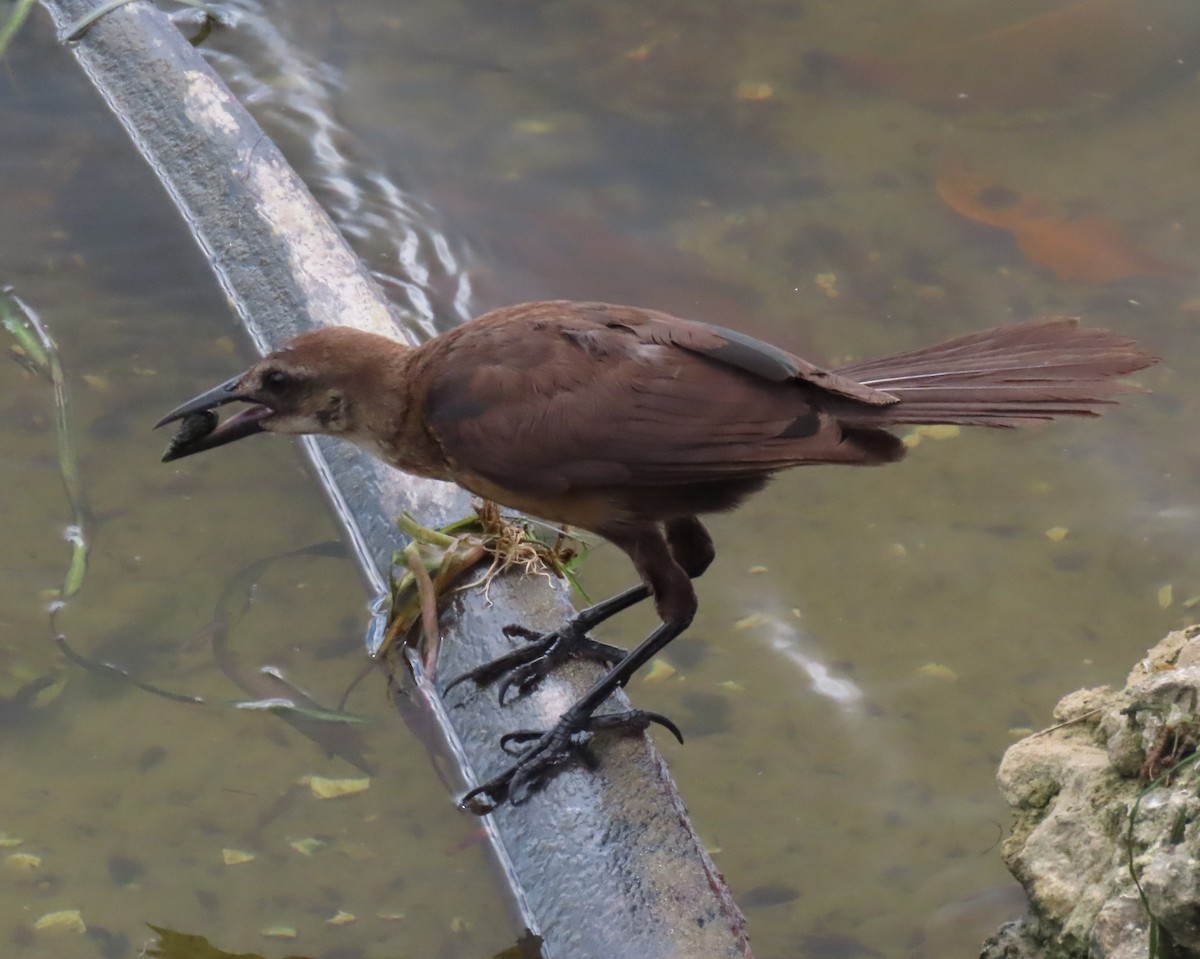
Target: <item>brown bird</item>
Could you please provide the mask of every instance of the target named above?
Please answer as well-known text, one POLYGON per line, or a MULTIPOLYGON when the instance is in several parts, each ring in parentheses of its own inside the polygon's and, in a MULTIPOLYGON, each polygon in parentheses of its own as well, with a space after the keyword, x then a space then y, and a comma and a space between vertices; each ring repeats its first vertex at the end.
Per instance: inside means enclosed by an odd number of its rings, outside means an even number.
POLYGON ((1132 387, 1115 379, 1153 364, 1157 359, 1117 333, 1079 328, 1073 318, 1051 317, 976 333, 905 353, 826 370, 746 334, 645 309, 596 303, 557 301, 520 304, 491 312, 414 348, 352 328, 331 327, 303 333, 244 372, 174 410, 159 422, 185 421, 163 460, 180 458, 263 431, 288 434, 323 433, 350 440, 391 465, 410 473, 456 483, 474 494, 540 517, 597 533, 627 552, 642 584, 579 613, 553 634, 535 635, 514 626, 509 633, 533 639, 527 646, 463 676, 482 684, 504 675, 501 693, 527 690, 564 658, 581 654, 616 664, 545 733, 511 733, 504 742, 533 742, 510 766, 462 799, 478 812, 523 795, 569 755, 582 732, 659 722, 683 739, 669 719, 640 710, 596 715, 605 698, 690 625, 698 604, 692 582, 714 559, 713 541, 697 516, 732 509, 781 469, 808 464, 880 465, 902 459, 907 448, 888 428, 903 424, 953 424, 1010 427, 1063 415, 1095 415, 1132 387), (663 624, 630 653, 592 641, 593 626, 650 595, 663 624), (235 400, 252 404, 219 425, 215 407, 235 400))

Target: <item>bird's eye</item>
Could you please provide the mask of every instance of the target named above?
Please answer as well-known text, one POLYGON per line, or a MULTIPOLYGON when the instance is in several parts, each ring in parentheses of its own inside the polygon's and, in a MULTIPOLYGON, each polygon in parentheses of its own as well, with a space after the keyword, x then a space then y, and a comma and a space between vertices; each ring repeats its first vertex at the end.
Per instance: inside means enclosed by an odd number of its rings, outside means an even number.
POLYGON ((278 390, 283 388, 289 384, 291 379, 287 373, 277 369, 272 369, 265 372, 262 377, 262 383, 263 387, 273 390, 278 390))

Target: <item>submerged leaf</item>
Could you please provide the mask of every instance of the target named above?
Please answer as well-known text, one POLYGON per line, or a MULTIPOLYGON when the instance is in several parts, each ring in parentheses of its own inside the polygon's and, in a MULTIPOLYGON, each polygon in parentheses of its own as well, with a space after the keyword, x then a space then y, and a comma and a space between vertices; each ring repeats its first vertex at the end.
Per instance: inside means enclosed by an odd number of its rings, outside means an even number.
POLYGON ((743 631, 761 626, 770 622, 770 618, 764 614, 756 612, 748 615, 734 622, 734 629, 738 631, 743 631))
MULTIPOLYGON (((155 926, 149 926, 159 938, 158 942, 146 950, 145 955, 154 959, 263 959, 258 953, 230 953, 211 945, 207 939, 199 935, 180 933, 173 930, 155 926)), ((305 959, 305 957, 292 955, 284 959, 305 959)))
POLYGON ((958 674, 952 669, 944 664, 934 663, 927 663, 917 670, 922 675, 938 679, 949 682, 953 682, 959 679, 958 674))
POLYGON ((1069 218, 1056 213, 1045 203, 997 182, 973 169, 959 157, 948 156, 942 159, 936 177, 937 193, 944 203, 957 213, 980 224, 1009 232, 1028 262, 1049 270, 1060 280, 1095 284, 1104 284, 1139 276, 1170 278, 1184 276, 1191 272, 1181 266, 1158 259, 1136 248, 1115 223, 1097 216, 1069 218))
POLYGON ((309 775, 302 780, 302 784, 307 784, 315 797, 321 799, 329 799, 361 793, 370 788, 371 781, 369 777, 350 779, 336 779, 313 775, 309 775))
POLYGON ((289 846, 302 855, 310 857, 319 849, 326 845, 324 841, 311 837, 289 842, 289 846))
POLYGON ((674 667, 664 660, 660 658, 655 658, 650 665, 650 669, 646 671, 642 678, 643 682, 650 684, 662 682, 670 678, 675 675, 677 671, 674 667))
POLYGON ((87 928, 81 916, 81 912, 75 908, 70 910, 62 910, 46 914, 39 918, 34 925, 35 930, 43 931, 72 932, 82 934, 87 932, 87 928))

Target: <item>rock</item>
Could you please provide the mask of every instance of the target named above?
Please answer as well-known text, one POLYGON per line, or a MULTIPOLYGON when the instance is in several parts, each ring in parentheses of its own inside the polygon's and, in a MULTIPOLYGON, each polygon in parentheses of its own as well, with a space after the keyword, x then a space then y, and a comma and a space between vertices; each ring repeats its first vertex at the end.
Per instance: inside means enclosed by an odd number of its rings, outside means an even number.
MULTIPOLYGON (((1196 843, 1192 841, 1190 850, 1185 842, 1165 850, 1148 862, 1140 879, 1150 908, 1178 946, 1200 953, 1200 864, 1194 854, 1196 843)), ((1179 810, 1186 813, 1193 833, 1197 827, 1196 809, 1179 810)))
POLYGON ((985 941, 979 959, 1039 959, 1043 956, 1042 945, 1042 936, 1033 919, 1025 918, 1006 923, 991 937, 985 941))
POLYGON ((1004 927, 984 945, 983 959, 1146 959, 1152 922, 1157 923, 1164 940, 1179 948, 1174 955, 1200 955, 1200 769, 1195 758, 1200 738, 1200 626, 1171 633, 1134 667, 1123 690, 1102 687, 1068 694, 1055 709, 1056 725, 1016 743, 1007 752, 998 771, 998 786, 1015 813, 1012 833, 1001 851, 1007 866, 1025 888, 1031 904, 1030 916, 1004 927), (1145 904, 1130 872, 1130 857, 1145 896, 1145 904))
POLYGON ((1149 918, 1138 896, 1134 894, 1114 897, 1106 902, 1096 917, 1090 936, 1087 955, 1096 959, 1148 959, 1149 918))

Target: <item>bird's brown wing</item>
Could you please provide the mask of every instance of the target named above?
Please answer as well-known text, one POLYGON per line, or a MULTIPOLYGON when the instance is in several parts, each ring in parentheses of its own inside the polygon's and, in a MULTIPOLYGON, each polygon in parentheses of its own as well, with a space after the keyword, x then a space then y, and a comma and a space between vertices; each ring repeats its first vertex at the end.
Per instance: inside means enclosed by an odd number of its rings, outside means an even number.
POLYGON ((773 382, 802 381, 833 394, 873 406, 888 406, 898 402, 898 397, 833 371, 822 368, 802 358, 739 331, 701 322, 684 320, 654 311, 600 304, 586 304, 590 313, 605 318, 606 325, 625 325, 647 341, 674 345, 773 382))
POLYGON ((430 361, 424 398, 424 421, 452 463, 505 489, 526 494, 553 494, 615 486, 659 486, 753 477, 803 462, 861 462, 870 454, 844 438, 837 422, 819 409, 819 391, 800 383, 809 378, 791 372, 797 359, 748 337, 733 337, 716 328, 628 308, 547 304, 539 311, 526 308, 519 319, 503 315, 465 327, 460 335, 447 337, 445 351, 430 361))

